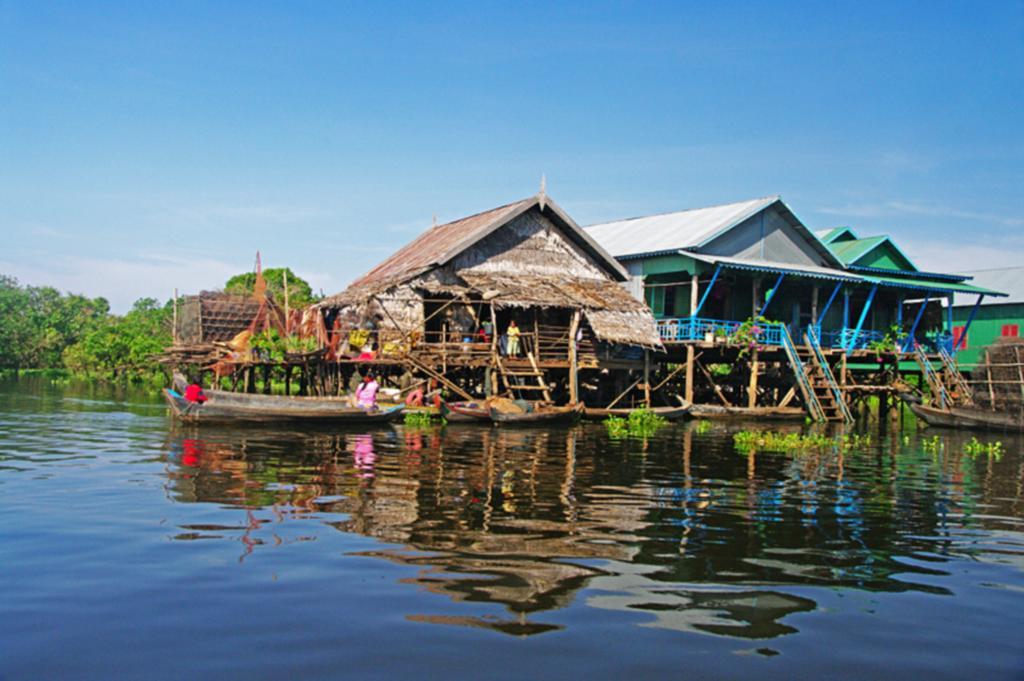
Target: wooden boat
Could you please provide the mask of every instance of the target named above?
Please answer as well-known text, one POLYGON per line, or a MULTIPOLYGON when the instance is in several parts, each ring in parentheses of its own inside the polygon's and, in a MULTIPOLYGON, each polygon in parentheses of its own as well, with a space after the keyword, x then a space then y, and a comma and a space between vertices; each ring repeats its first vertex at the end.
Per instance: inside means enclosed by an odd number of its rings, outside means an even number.
POLYGON ((905 400, 906 404, 917 417, 924 421, 930 426, 967 429, 1013 431, 1024 431, 1024 419, 1016 418, 1009 414, 989 411, 974 408, 954 407, 946 409, 939 408, 911 400, 905 400))
POLYGON ((441 401, 441 414, 448 422, 490 422, 490 410, 486 402, 447 402, 441 401))
POLYGON ((369 411, 351 406, 348 398, 326 397, 304 397, 246 394, 215 390, 206 390, 207 401, 201 404, 186 401, 180 393, 172 389, 164 389, 164 396, 175 417, 183 421, 192 423, 269 422, 297 421, 338 424, 353 423, 376 423, 392 421, 402 415, 403 405, 378 411, 369 411))
POLYGON ((581 402, 577 404, 561 407, 530 405, 530 409, 526 410, 514 411, 510 409, 499 410, 492 405, 489 411, 491 420, 498 424, 507 425, 534 425, 539 424, 565 422, 573 420, 585 408, 581 402))
MULTIPOLYGON (((589 419, 602 419, 612 416, 628 418, 631 413, 638 410, 630 408, 599 408, 585 407, 583 412, 585 417, 589 419)), ((670 421, 675 421, 684 419, 690 414, 691 406, 670 407, 654 407, 646 410, 670 421)))
POLYGON ((692 418, 708 419, 731 418, 739 419, 776 420, 802 420, 807 416, 807 412, 802 408, 794 407, 757 407, 753 408, 739 407, 728 407, 720 405, 701 405, 695 404, 690 407, 689 414, 692 418))

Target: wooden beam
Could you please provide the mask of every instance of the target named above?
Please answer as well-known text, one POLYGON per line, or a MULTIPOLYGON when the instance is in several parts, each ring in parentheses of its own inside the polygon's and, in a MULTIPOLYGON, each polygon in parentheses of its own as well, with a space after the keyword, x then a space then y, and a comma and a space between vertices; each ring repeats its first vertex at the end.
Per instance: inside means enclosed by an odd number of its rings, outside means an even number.
POLYGON ((704 365, 702 362, 697 361, 696 363, 697 367, 701 370, 705 377, 711 385, 717 396, 722 402, 724 406, 731 407, 733 406, 729 400, 725 396, 722 390, 714 380, 709 370, 704 365))
POLYGON ((612 401, 606 408, 609 409, 613 408, 619 401, 627 395, 641 382, 642 378, 638 378, 637 380, 633 382, 630 386, 612 401))

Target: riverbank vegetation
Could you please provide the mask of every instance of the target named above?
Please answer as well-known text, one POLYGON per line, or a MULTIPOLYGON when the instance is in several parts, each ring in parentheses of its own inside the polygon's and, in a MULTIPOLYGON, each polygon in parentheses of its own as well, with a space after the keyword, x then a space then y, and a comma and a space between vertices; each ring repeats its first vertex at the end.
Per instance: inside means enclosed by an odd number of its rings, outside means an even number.
MULTIPOLYGON (((106 298, 63 293, 52 287, 21 285, 16 278, 0 274, 0 372, 15 373, 27 370, 64 370, 75 376, 104 380, 163 383, 166 379, 164 369, 150 359, 172 343, 173 300, 162 302, 152 298, 141 298, 123 315, 113 314, 106 298)), ((287 270, 290 302, 300 307, 314 300, 309 284, 286 268, 265 271, 268 282, 269 289, 281 288, 287 270)), ((250 292, 256 275, 249 273, 231 277, 224 287, 236 292, 250 292)), ((283 351, 303 351, 267 338, 267 345, 283 351)))

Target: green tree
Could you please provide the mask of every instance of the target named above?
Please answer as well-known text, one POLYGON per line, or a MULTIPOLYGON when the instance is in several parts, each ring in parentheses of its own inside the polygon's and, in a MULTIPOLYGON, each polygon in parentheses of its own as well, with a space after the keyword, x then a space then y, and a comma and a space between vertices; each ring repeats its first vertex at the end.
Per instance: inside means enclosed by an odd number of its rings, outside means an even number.
POLYGON ((25 366, 26 350, 33 335, 31 316, 29 312, 29 298, 25 290, 19 286, 15 278, 5 275, 0 275, 0 368, 20 368, 25 366))
MULTIPOLYGON (((283 305, 284 301, 283 274, 287 272, 289 300, 291 308, 299 308, 313 303, 316 299, 308 282, 294 274, 288 267, 283 268, 270 268, 263 270, 263 276, 267 283, 267 289, 278 304, 283 305)), ((241 294, 251 294, 257 277, 253 271, 233 276, 226 283, 224 288, 225 292, 241 294)))
POLYGON ((160 352, 171 343, 171 303, 162 306, 153 298, 144 298, 137 301, 129 312, 123 316, 108 315, 104 321, 83 336, 81 340, 67 348, 62 355, 66 367, 74 371, 109 378, 131 377, 155 370, 151 356, 160 352))

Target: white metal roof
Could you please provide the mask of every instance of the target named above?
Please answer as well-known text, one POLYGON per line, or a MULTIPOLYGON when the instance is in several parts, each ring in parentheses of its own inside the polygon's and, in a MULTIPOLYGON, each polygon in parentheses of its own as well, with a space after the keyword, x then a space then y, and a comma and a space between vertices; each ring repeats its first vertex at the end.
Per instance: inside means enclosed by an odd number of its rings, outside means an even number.
MULTIPOLYGON (((1008 293, 1008 298, 986 298, 982 304, 1003 304, 1024 303, 1024 266, 1014 266, 970 271, 962 273, 973 277, 972 283, 978 286, 1008 293)), ((975 304, 973 298, 959 298, 954 301, 955 306, 975 304)))
POLYGON ((605 249, 616 257, 678 250, 699 247, 718 234, 736 225, 779 200, 780 196, 770 196, 740 202, 591 225, 584 229, 605 249))

